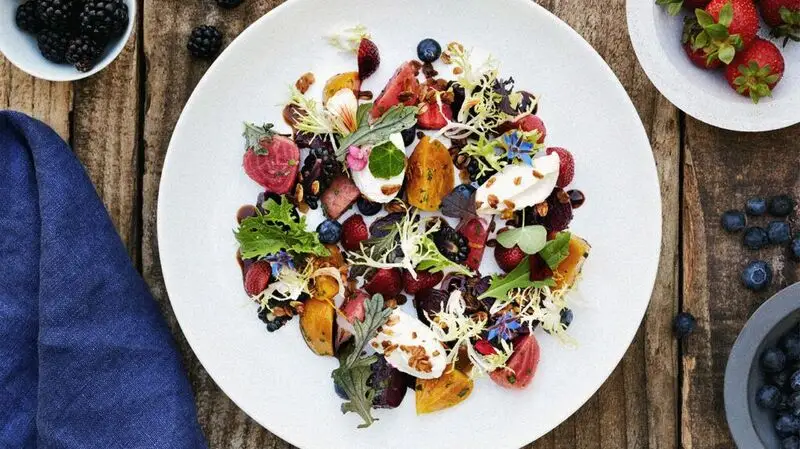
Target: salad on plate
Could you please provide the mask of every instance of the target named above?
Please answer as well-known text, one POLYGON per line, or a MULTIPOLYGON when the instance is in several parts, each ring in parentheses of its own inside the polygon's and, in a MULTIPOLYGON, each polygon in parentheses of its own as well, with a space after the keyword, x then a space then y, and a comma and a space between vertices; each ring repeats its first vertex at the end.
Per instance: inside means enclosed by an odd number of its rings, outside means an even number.
POLYGON ((443 47, 434 39, 424 39, 417 45, 417 58, 400 64, 378 96, 362 88, 362 81, 376 73, 381 61, 378 47, 363 26, 329 38, 336 50, 355 53, 354 70, 328 77, 319 99, 307 94, 317 77, 311 72, 298 76, 283 110, 287 133, 282 133, 275 124, 245 124, 244 172, 263 189, 255 203, 238 210, 236 237, 245 290, 269 332, 276 332, 297 316, 302 336, 315 355, 337 357, 339 365, 331 374, 335 391, 343 400, 341 411, 359 414, 364 428, 375 422, 374 408, 396 408, 412 388, 418 415, 442 410, 468 400, 476 379, 485 375, 502 388, 523 389, 532 384, 541 355, 537 338, 557 338, 567 346, 575 343, 567 331, 574 318, 570 301, 591 245, 568 229, 574 210, 584 203, 584 194, 570 189, 575 169, 572 153, 561 147, 547 147, 545 123, 537 116, 538 96, 516 88, 513 78, 501 78, 497 61, 490 57, 479 63, 461 43, 452 42, 443 47), (311 224, 315 215, 324 217, 316 227, 311 224))

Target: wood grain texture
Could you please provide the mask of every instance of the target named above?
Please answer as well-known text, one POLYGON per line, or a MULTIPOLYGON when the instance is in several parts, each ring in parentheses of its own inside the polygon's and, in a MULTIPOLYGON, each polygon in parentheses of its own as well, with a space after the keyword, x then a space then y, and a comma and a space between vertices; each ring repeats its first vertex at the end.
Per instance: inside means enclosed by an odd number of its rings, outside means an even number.
POLYGON ((209 66, 211 62, 192 59, 184 47, 192 28, 205 24, 217 26, 224 34, 224 43, 228 43, 248 25, 277 5, 279 1, 249 0, 235 10, 222 10, 211 0, 186 0, 176 1, 144 0, 144 52, 146 64, 143 177, 142 182, 142 267, 143 275, 161 306, 180 348, 195 393, 200 423, 212 448, 252 449, 292 447, 267 431, 246 415, 217 387, 197 360, 181 333, 170 307, 164 285, 159 262, 156 235, 156 209, 159 183, 163 161, 174 126, 186 101, 197 83, 209 66))
MULTIPOLYGON (((800 193, 800 160, 797 155, 800 126, 769 133, 747 134, 720 130, 687 117, 685 129, 684 204, 683 217, 683 308, 698 318, 698 330, 685 341, 683 350, 682 421, 682 442, 685 449, 726 448, 733 447, 724 414, 723 387, 724 371, 730 349, 743 325, 759 305, 777 291, 798 280, 798 265, 789 261, 785 247, 771 247, 758 251, 747 251, 741 244, 741 234, 731 235, 722 231, 719 224, 721 214, 727 209, 743 209, 747 198, 787 193, 797 198, 800 193), (739 280, 740 272, 748 262, 757 259, 765 260, 773 266, 774 278, 769 289, 759 294, 743 289, 739 280)), ((750 219, 750 225, 766 226, 770 219, 750 219)), ((795 230, 798 224, 795 216, 790 219, 795 230)))

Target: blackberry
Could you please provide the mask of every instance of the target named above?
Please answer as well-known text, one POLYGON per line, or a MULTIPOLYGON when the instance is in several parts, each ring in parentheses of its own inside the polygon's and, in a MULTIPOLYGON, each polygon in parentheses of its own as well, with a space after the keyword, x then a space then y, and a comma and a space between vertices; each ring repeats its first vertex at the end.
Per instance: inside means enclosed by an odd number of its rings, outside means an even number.
POLYGON ((47 59, 56 63, 62 63, 66 62, 66 54, 69 43, 69 34, 66 32, 45 29, 38 34, 37 41, 38 46, 42 55, 47 59))
POLYGON ((43 24, 39 18, 36 11, 36 0, 30 0, 18 6, 16 13, 16 24, 21 30, 35 34, 41 31, 43 27, 43 24))
POLYGON ((80 12, 80 24, 81 32, 92 37, 96 40, 105 40, 113 36, 118 36, 124 31, 128 24, 129 18, 128 7, 123 0, 85 0, 80 12))
POLYGON ((381 211, 383 207, 382 203, 373 202, 369 200, 362 196, 357 201, 357 206, 362 215, 369 216, 375 215, 381 211))
POLYGON ((483 184, 497 172, 491 169, 487 170, 481 175, 479 175, 480 171, 480 166, 478 160, 473 158, 469 163, 467 167, 467 171, 469 175, 469 179, 474 182, 480 185, 483 184))
POLYGON ((216 2, 220 7, 228 9, 234 8, 238 6, 242 3, 243 0, 216 0, 216 2))
POLYGON ((211 59, 218 53, 222 45, 222 33, 215 27, 207 25, 203 25, 193 29, 186 47, 192 55, 199 58, 211 59))
POLYGON ((66 30, 72 19, 76 11, 74 0, 37 0, 37 14, 44 25, 54 30, 66 30))
POLYGON ((449 226, 444 226, 433 234, 433 240, 437 248, 443 256, 452 261, 460 264, 466 261, 469 252, 469 248, 467 240, 453 228, 449 226))
POLYGON ((90 38, 83 36, 71 40, 67 48, 66 55, 66 61, 75 66, 80 72, 86 72, 92 69, 102 52, 103 47, 90 38))
POLYGON ((322 162, 322 175, 327 186, 336 176, 342 173, 343 169, 341 163, 337 160, 334 149, 329 142, 316 140, 318 141, 312 141, 312 146, 309 154, 322 162), (315 142, 321 142, 318 144, 315 142))

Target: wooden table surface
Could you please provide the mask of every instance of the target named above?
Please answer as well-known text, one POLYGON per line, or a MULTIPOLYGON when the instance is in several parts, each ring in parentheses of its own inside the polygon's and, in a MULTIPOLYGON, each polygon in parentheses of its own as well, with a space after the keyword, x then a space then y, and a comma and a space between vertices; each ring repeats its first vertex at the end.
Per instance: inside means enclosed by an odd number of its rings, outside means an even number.
MULTIPOLYGON (((771 133, 745 134, 715 129, 681 113, 657 92, 638 65, 627 32, 624 0, 540 0, 540 4, 564 20, 593 45, 613 69, 632 98, 649 135, 659 173, 663 205, 663 236, 660 269, 648 313, 626 356, 601 389, 572 418, 527 448, 543 449, 656 448, 733 448, 723 411, 722 386, 727 354, 739 330, 758 305, 780 288, 796 281, 800 272, 777 248, 746 255, 737 239, 725 235, 718 227, 720 213, 729 208, 741 207, 748 196, 800 192, 799 126, 771 133), (739 286, 738 273, 753 256, 772 262, 776 275, 769 292, 752 294, 739 286), (680 345, 671 335, 671 320, 678 310, 688 310, 698 318, 698 330, 680 345)), ((73 83, 52 83, 35 79, 16 69, 0 55, 0 107, 24 111, 50 124, 71 144, 93 180, 135 262, 162 307, 180 347, 195 392, 200 421, 212 448, 291 448, 245 415, 220 391, 196 359, 179 330, 169 304, 160 269, 156 236, 156 205, 161 168, 172 131, 185 102, 209 64, 189 58, 184 45, 192 27, 212 23, 224 32, 226 44, 248 25, 281 2, 273 0, 248 0, 232 11, 219 9, 213 0, 141 0, 136 31, 119 58, 110 67, 90 79, 73 83)))

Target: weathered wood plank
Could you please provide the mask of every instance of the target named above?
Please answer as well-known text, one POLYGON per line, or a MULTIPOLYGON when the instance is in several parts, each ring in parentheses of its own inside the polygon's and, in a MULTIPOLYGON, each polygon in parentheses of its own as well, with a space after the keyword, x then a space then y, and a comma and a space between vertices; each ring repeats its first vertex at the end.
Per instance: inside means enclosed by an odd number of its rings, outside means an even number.
POLYGON ((194 0, 167 2, 155 0, 145 0, 144 5, 144 51, 147 63, 144 135, 143 195, 142 262, 143 275, 160 303, 178 342, 196 395, 199 419, 211 447, 216 448, 259 449, 264 448, 290 448, 291 446, 268 432, 243 413, 214 383, 197 360, 182 335, 169 305, 161 274, 156 237, 156 205, 162 165, 173 128, 187 99, 210 63, 191 59, 184 46, 192 27, 204 24, 216 25, 224 34, 226 45, 248 25, 277 5, 281 1, 251 0, 233 10, 221 10, 214 1, 194 0))
POLYGON ((18 69, 0 53, 0 107, 15 110, 26 113, 50 125, 63 138, 68 141, 70 136, 70 113, 72 106, 72 88, 70 83, 57 83, 36 79, 18 69))
POLYGON ((74 84, 73 131, 72 139, 73 149, 85 167, 133 260, 137 260, 139 249, 138 229, 139 209, 137 202, 139 186, 139 154, 140 120, 138 34, 135 30, 125 48, 115 61, 98 74, 74 84))
MULTIPOLYGON (((800 138, 800 125, 777 132, 752 134, 738 133, 717 129, 687 117, 685 137, 683 248, 684 256, 683 279, 683 309, 698 317, 698 330, 686 340, 683 353, 682 418, 682 442, 685 449, 722 448, 733 447, 724 415, 723 382, 728 353, 738 333, 748 318, 762 302, 776 291, 798 280, 796 264, 788 261, 785 248, 771 247, 755 252, 745 250, 741 243, 741 235, 728 235, 719 228, 719 218, 726 209, 743 208, 746 198, 786 193, 797 197, 800 192, 800 160, 797 156, 797 143, 800 138), (741 286, 738 275, 749 260, 762 259, 772 264, 775 275, 769 290, 761 293, 752 293, 741 286)), ((751 219, 751 224, 766 225, 770 219, 751 219)))

